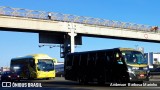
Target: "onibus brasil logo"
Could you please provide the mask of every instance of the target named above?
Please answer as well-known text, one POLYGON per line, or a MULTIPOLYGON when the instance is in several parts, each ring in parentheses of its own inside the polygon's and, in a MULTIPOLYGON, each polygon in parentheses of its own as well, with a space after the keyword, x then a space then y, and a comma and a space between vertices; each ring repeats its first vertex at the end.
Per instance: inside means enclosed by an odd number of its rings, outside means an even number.
POLYGON ((14 82, 2 82, 2 87, 42 87, 41 83, 22 83, 16 82, 18 83, 14 82))

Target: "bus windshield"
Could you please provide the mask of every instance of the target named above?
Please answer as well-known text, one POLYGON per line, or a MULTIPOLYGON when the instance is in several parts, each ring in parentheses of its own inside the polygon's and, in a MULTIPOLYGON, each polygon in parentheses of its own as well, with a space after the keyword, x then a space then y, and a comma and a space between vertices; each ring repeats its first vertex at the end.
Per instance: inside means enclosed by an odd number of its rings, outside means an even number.
POLYGON ((53 60, 49 59, 38 59, 38 70, 41 71, 49 71, 54 70, 54 65, 53 60))
POLYGON ((127 64, 147 64, 147 62, 144 58, 143 54, 141 52, 137 51, 122 51, 122 55, 124 59, 127 64))

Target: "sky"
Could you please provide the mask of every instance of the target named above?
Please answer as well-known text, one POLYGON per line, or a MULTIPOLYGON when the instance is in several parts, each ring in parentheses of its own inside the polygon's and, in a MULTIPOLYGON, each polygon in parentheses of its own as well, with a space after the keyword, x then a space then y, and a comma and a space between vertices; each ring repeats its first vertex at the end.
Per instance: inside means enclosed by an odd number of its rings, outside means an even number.
MULTIPOLYGON (((6 6, 16 8, 22 8, 26 9, 43 11, 50 12, 56 12, 66 14, 70 14, 74 15, 92 17, 118 21, 134 23, 139 24, 158 26, 160 25, 160 14, 159 10, 160 6, 159 7, 160 0, 0 0, 0 6, 6 6)), ((64 61, 63 58, 60 58, 60 48, 58 47, 50 48, 46 46, 39 48, 38 45, 40 45, 39 40, 38 34, 36 33, 13 32, 2 31, 0 29, 0 67, 5 66, 9 66, 11 58, 28 55, 28 54, 43 53, 47 54, 53 58, 57 58, 60 62, 64 61)), ((79 46, 75 49, 77 51, 75 52, 93 50, 106 49, 120 47, 132 48, 136 48, 136 46, 141 47, 143 47, 145 52, 160 52, 160 45, 159 43, 155 43, 143 42, 135 41, 119 40, 113 39, 101 38, 83 37, 82 40, 83 45, 79 46)))

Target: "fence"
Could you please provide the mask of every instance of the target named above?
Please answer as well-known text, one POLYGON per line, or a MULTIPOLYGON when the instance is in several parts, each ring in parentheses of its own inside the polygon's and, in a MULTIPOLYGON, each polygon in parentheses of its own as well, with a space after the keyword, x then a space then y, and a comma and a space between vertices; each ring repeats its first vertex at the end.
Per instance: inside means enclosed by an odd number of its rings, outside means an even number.
POLYGON ((109 20, 97 18, 88 17, 72 15, 68 14, 57 13, 51 12, 39 11, 24 9, 18 8, 14 8, 1 6, 0 9, 0 14, 3 15, 11 16, 22 17, 28 18, 45 19, 49 19, 48 16, 50 12, 51 16, 51 20, 53 20, 65 22, 69 22, 85 24, 101 26, 104 26, 114 28, 128 29, 138 31, 153 32, 153 31, 157 32, 158 28, 157 29, 157 30, 152 29, 152 26, 146 25, 137 24, 124 22, 109 20))

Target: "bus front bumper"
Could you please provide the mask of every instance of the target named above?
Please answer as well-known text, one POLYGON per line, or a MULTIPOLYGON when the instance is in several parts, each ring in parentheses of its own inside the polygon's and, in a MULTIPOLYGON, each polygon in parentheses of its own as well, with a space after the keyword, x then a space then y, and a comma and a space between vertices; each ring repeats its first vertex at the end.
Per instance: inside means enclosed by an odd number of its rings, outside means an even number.
POLYGON ((150 76, 147 74, 141 74, 129 73, 129 79, 131 82, 142 81, 149 81, 150 76))

